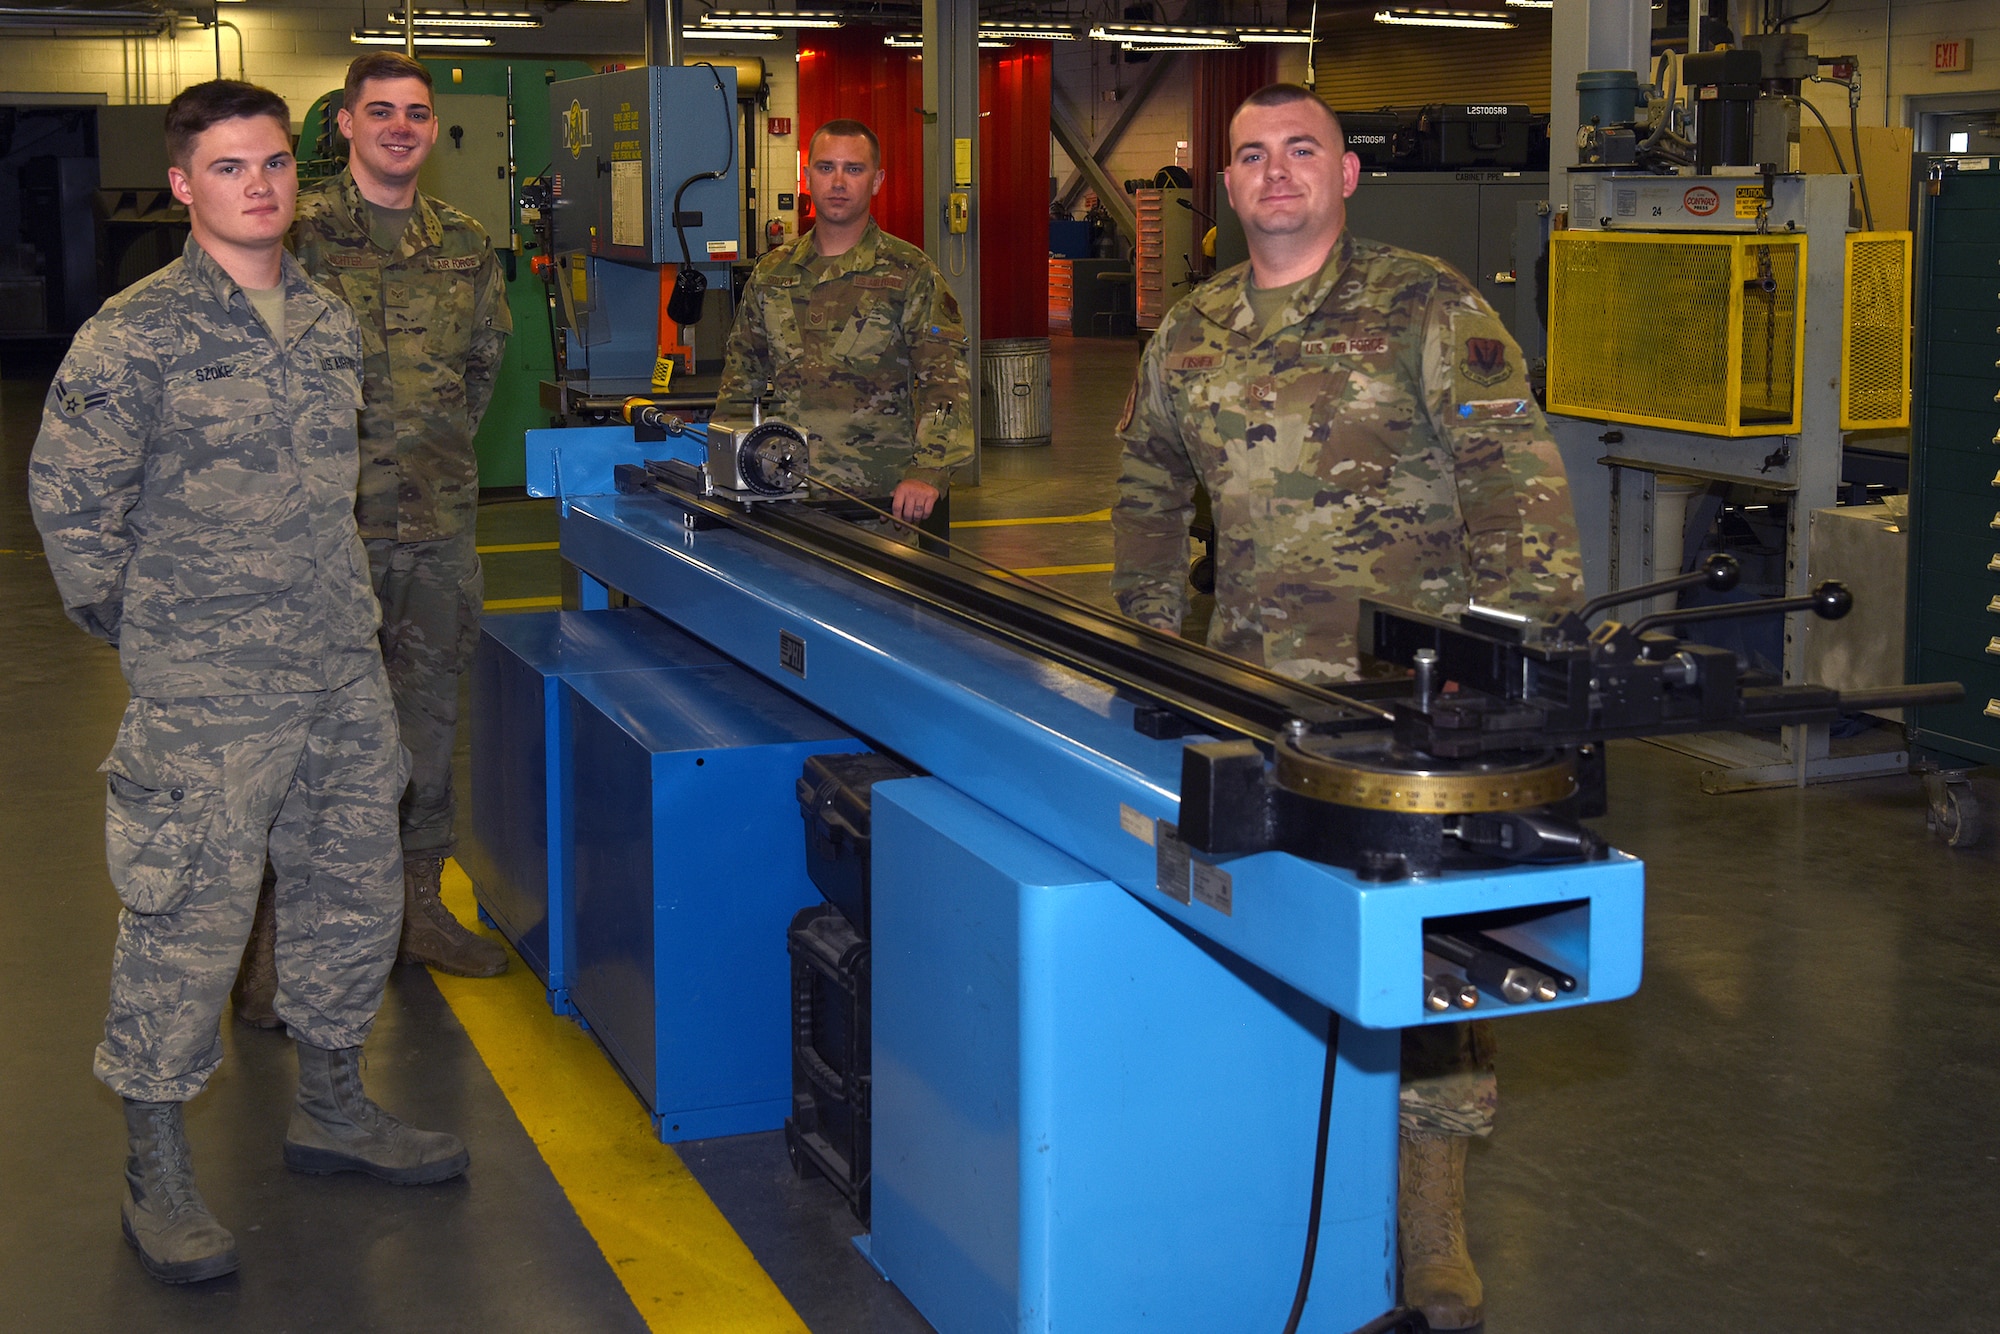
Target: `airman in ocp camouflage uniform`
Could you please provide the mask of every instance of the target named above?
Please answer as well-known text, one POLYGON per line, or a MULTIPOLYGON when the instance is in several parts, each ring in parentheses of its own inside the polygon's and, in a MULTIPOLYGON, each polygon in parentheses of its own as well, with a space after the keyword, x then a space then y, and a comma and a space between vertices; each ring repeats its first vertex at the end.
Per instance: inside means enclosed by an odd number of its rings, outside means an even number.
POLYGON ((286 103, 274 93, 231 80, 187 89, 166 111, 171 181, 194 233, 179 260, 108 302, 78 333, 51 388, 29 467, 29 498, 66 611, 85 630, 116 645, 132 698, 107 761, 106 857, 122 906, 98 1076, 124 1099, 130 1145, 122 1227, 150 1273, 166 1282, 196 1282, 236 1269, 235 1245, 195 1191, 180 1111, 221 1061, 220 1018, 252 921, 267 855, 275 871, 276 1010, 298 1043, 301 1088, 283 1153, 297 1171, 361 1170, 399 1182, 443 1180, 466 1167, 466 1149, 453 1136, 413 1130, 381 1112, 360 1092, 359 1053, 377 1010, 400 926, 401 867, 394 813, 407 773, 376 637, 379 616, 353 514, 361 341, 352 315, 281 250, 296 188, 286 103))
MULTIPOLYGON (((456 845, 452 758, 457 728, 458 680, 476 646, 485 585, 475 540, 479 468, 473 440, 493 393, 511 323, 501 263, 477 221, 416 189, 416 177, 438 134, 428 70, 396 52, 371 52, 351 64, 338 125, 351 144, 349 169, 302 192, 291 244, 306 272, 340 294, 358 317, 363 343, 363 405, 360 423, 361 464, 356 513, 383 613, 382 649, 413 771, 401 818, 408 893, 401 958, 461 974, 487 977, 505 970, 505 950, 464 930, 438 898, 441 867, 456 845)), ((258 1023, 261 978, 247 966, 241 1013, 258 1023)))
MULTIPOLYGON (((1114 594, 1126 615, 1177 632, 1185 615, 1189 520, 1197 481, 1211 496, 1216 574, 1210 646, 1307 682, 1353 681, 1369 669, 1357 652, 1359 600, 1372 596, 1440 615, 1462 611, 1468 600, 1539 611, 1581 600, 1579 540, 1563 465, 1528 385, 1520 349, 1471 283, 1443 262, 1348 235, 1344 204, 1360 172, 1325 104, 1304 88, 1277 84, 1250 97, 1232 120, 1228 192, 1248 239, 1252 259, 1194 290, 1168 316, 1145 350, 1120 431, 1126 450, 1114 520, 1114 594)), ((1483 1317, 1483 1293, 1464 1243, 1462 1204, 1466 1137, 1490 1134, 1498 1097, 1487 1024, 1406 1029, 1402 1057, 1399 1230, 1405 1303, 1422 1309, 1434 1329, 1469 1329, 1483 1317)))
POLYGON ((807 434, 812 472, 867 498, 895 495, 898 518, 927 518, 930 502, 916 514, 908 497, 927 488, 935 495, 947 489, 951 470, 972 457, 973 441, 965 333, 958 305, 937 268, 921 249, 881 231, 866 210, 882 178, 875 137, 857 122, 833 121, 812 136, 809 177, 818 218, 813 230, 762 258, 749 281, 728 344, 716 415, 746 420, 760 391, 765 415, 785 421, 807 434), (873 185, 846 179, 839 166, 872 170, 873 185))
POLYGON ((1344 234, 1317 275, 1304 282, 1267 325, 1252 308, 1248 265, 1221 274, 1183 299, 1147 346, 1124 436, 1128 448, 1114 520, 1118 555, 1113 585, 1122 609, 1137 620, 1176 631, 1186 610, 1187 533, 1194 484, 1207 485, 1215 522, 1216 606, 1209 645, 1305 681, 1345 681, 1362 674, 1355 638, 1361 597, 1385 597, 1438 615, 1462 611, 1469 597, 1499 605, 1552 606, 1581 596, 1578 538, 1563 466, 1526 381, 1524 360, 1505 327, 1469 281, 1439 261, 1344 234))
POLYGON ((806 432, 814 471, 865 496, 889 495, 902 480, 919 480, 943 490, 951 469, 972 457, 965 336, 957 303, 925 252, 882 231, 871 221, 857 246, 820 267, 811 232, 764 257, 754 271, 730 337, 717 415, 747 419, 755 389, 765 386, 764 412, 806 432))

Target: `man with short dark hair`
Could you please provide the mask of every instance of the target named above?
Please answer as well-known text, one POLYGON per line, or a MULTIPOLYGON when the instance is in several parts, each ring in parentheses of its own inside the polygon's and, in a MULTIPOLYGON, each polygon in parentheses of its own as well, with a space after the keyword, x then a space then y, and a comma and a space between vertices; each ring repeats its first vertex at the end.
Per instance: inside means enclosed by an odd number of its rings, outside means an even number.
POLYGON ((94 1070, 123 1099, 130 1143, 122 1229, 152 1276, 174 1284, 217 1277, 238 1267, 234 1239, 211 1215, 194 1184, 181 1111, 221 1062, 220 1017, 248 934, 267 856, 275 870, 276 1010, 296 1041, 301 1081, 283 1150, 286 1165, 308 1174, 355 1170, 409 1185, 462 1173, 469 1157, 455 1136, 412 1129, 384 1113, 362 1093, 358 1063, 394 957, 401 894, 395 808, 406 774, 376 633, 379 617, 353 515, 360 342, 352 315, 283 252, 297 189, 287 104, 265 88, 219 79, 181 92, 166 110, 172 193, 188 210, 192 235, 181 258, 109 301, 79 332, 52 386, 29 467, 29 499, 68 615, 87 631, 116 645, 132 697, 107 761, 106 857, 121 903, 110 1007, 94 1070))
MULTIPOLYGON (((1440 261, 1349 235, 1344 204, 1360 182, 1360 160, 1346 151, 1337 118, 1313 92, 1277 84, 1251 95, 1234 115, 1225 187, 1244 230, 1251 258, 1188 294, 1148 344, 1119 430, 1127 446, 1114 522, 1114 593, 1126 615, 1176 633, 1186 610, 1187 541, 1193 488, 1204 483, 1214 508, 1216 581, 1209 645, 1306 682, 1353 681, 1365 671, 1356 646, 1360 599, 1373 596, 1441 615, 1461 611, 1469 600, 1539 611, 1581 599, 1578 538, 1563 466, 1527 384, 1521 351, 1471 282, 1440 261)), ((1485 1024, 1410 1028, 1403 1039, 1400 1238, 1405 1299, 1440 1329, 1468 1329, 1482 1317, 1482 1289, 1465 1247, 1462 1207, 1466 1136, 1489 1134, 1497 1097, 1485 1024)))
MULTIPOLYGON (((478 221, 418 189, 418 176, 439 135, 430 74, 422 64, 396 52, 375 51, 351 62, 336 123, 351 147, 346 171, 301 193, 292 244, 306 273, 343 296, 360 321, 363 344, 362 464, 356 515, 383 615, 381 645, 412 770, 400 817, 407 893, 400 959, 467 976, 495 976, 508 966, 503 948, 465 929, 439 899, 441 868, 456 846, 452 761, 457 725, 459 679, 477 642, 483 602, 483 575, 476 544, 478 465, 473 439, 491 398, 511 323, 501 263, 478 221)), ((241 1012, 254 1023, 262 1017, 255 966, 247 967, 241 1012)))
POLYGON ((785 420, 807 435, 812 472, 867 498, 885 497, 895 518, 911 526, 929 518, 954 468, 972 458, 973 442, 965 332, 958 306, 938 269, 921 249, 881 231, 870 216, 870 204, 885 179, 877 136, 860 121, 838 119, 821 126, 809 141, 807 179, 816 217, 812 230, 761 259, 746 287, 728 345, 716 415, 745 418, 761 393, 766 414, 785 420))

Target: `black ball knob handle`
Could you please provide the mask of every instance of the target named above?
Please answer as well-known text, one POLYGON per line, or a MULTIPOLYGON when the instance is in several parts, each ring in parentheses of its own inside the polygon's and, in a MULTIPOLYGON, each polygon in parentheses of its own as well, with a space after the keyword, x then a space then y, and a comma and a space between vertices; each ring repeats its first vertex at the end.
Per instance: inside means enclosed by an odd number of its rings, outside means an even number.
POLYGON ((1813 612, 1821 619, 1836 620, 1843 618, 1853 607, 1853 595, 1842 583, 1827 580, 1812 592, 1813 612))
POLYGON ((1705 579, 1702 587, 1714 592, 1727 592, 1733 590, 1739 582, 1741 573, 1740 564, 1735 557, 1724 553, 1715 553, 1708 558, 1704 567, 1705 579))

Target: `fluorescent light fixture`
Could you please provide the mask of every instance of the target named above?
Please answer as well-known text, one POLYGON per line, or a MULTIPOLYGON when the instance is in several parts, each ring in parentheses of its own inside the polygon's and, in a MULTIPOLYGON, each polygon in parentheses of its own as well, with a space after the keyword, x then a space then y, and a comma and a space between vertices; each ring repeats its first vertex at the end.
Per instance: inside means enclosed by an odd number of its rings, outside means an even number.
MULTIPOLYGON (((414 24, 421 28, 462 27, 495 28, 539 28, 542 24, 539 16, 523 11, 441 10, 419 10, 414 11, 414 24)), ((399 26, 406 22, 402 10, 388 14, 388 23, 399 26)))
POLYGON ((1553 6, 1554 0, 1504 0, 1508 7, 1515 8, 1550 10, 1553 6))
POLYGON ((802 10, 789 11, 713 10, 700 16, 699 25, 706 28, 804 28, 829 29, 841 27, 844 19, 839 12, 802 10))
POLYGON ((1494 12, 1396 8, 1378 11, 1374 16, 1374 22, 1395 25, 1467 29, 1512 29, 1518 26, 1513 18, 1504 13, 1494 12))
POLYGON ((782 39, 782 34, 775 30, 762 30, 746 28, 732 28, 710 31, 703 31, 696 29, 684 29, 683 39, 727 42, 740 41, 777 41, 782 39))
MULTIPOLYGON (((1239 42, 1246 44, 1293 44, 1310 45, 1314 38, 1307 30, 1254 28, 1240 28, 1236 30, 1239 42)), ((1507 0, 1512 4, 1516 0, 1507 0)))
POLYGON ((891 48, 902 49, 921 49, 924 44, 921 34, 898 32, 891 32, 884 37, 884 45, 891 48))
POLYGON ((995 20, 980 24, 978 31, 981 39, 1002 39, 1068 41, 1076 40, 1078 33, 1074 27, 1065 25, 995 20))
MULTIPOLYGON (((414 35, 414 44, 419 47, 440 48, 490 48, 494 43, 490 36, 461 33, 451 34, 418 30, 414 35)), ((352 44, 402 47, 405 43, 405 34, 400 30, 355 28, 349 36, 352 44)))
POLYGON ((1192 46, 1181 44, 1160 45, 1135 42, 1126 42, 1119 45, 1121 51, 1135 53, 1185 53, 1194 54, 1206 51, 1235 50, 1243 49, 1239 43, 1221 43, 1192 46))
POLYGON ((1089 35, 1092 39, 1117 42, 1129 49, 1137 50, 1142 43, 1146 49, 1229 49, 1239 46, 1234 29, 1172 26, 1148 24, 1100 24, 1090 28, 1089 35))

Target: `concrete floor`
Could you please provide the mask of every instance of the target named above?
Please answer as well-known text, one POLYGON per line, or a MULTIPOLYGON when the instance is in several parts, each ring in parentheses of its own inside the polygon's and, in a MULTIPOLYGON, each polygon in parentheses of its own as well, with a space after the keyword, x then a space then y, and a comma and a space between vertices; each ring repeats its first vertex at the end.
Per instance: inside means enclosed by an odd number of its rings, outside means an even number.
MULTIPOLYGON (((1472 1154, 1468 1227, 1488 1292, 1488 1334, 1710 1331, 1993 1331, 2000 1151, 1991 1109, 2000 1105, 2000 892, 1992 846, 1955 853, 1925 838, 1921 790, 1907 778, 1711 798, 1697 791, 1698 761, 1636 742, 1612 747, 1610 839, 1648 861, 1648 978, 1635 999, 1502 1023, 1500 1129, 1472 1154)), ((228 1024, 229 1060, 189 1117, 205 1189, 244 1247, 243 1275, 192 1289, 166 1289, 143 1277, 115 1229, 122 1141, 116 1101, 88 1072, 102 1014, 115 905, 102 868, 100 762, 125 701, 114 658, 64 621, 23 504, 22 479, 50 367, 7 350, 0 366, 0 616, 11 627, 1 688, 0 967, 11 983, 0 991, 0 1329, 638 1330, 645 1327, 425 972, 397 970, 371 1050, 369 1075, 385 1104, 468 1136, 478 1169, 467 1183, 412 1193, 357 1180, 296 1178, 276 1162, 291 1064, 282 1040, 228 1024)), ((900 1333, 928 1328, 850 1249, 852 1222, 825 1183, 793 1179, 775 1135, 684 1146, 687 1162, 813 1330, 900 1333)), ((1123 340, 1056 341, 1057 438, 1051 448, 987 452, 982 485, 954 493, 954 520, 1087 515, 1111 503, 1117 463, 1108 428, 1122 403, 1135 352, 1123 340)), ((1088 523, 964 529, 965 543, 1012 567, 1108 564, 1108 525, 1088 523)), ((559 571, 552 551, 490 556, 489 599, 552 595, 559 571)), ((553 540, 547 502, 511 502, 482 512, 483 544, 553 540)), ((1105 600, 1103 574, 1050 575, 1070 592, 1105 600)), ((2000 793, 1980 779, 1989 811, 2000 793)))

